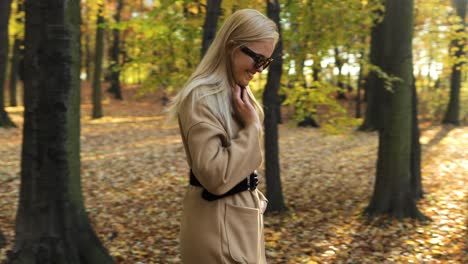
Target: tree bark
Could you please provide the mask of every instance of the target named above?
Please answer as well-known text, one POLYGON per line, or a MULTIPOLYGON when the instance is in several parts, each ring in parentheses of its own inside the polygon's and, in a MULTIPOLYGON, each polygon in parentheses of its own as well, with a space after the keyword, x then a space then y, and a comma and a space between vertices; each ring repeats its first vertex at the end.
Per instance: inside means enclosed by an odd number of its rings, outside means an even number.
MULTIPOLYGON (((120 30, 116 29, 112 29, 113 38, 113 42, 111 50, 111 72, 110 81, 111 85, 108 92, 114 95, 114 99, 123 100, 120 83, 120 68, 121 64, 119 59, 120 51, 120 30)), ((123 0, 117 0, 117 8, 116 13, 114 17, 116 23, 120 22, 121 13, 123 6, 123 0)))
POLYGON ((5 109, 5 102, 4 98, 5 90, 5 85, 8 53, 9 49, 8 48, 9 44, 8 37, 8 27, 11 8, 11 0, 2 0, 0 3, 0 127, 15 127, 16 125, 12 122, 7 113, 5 109))
MULTIPOLYGON (((381 108, 381 91, 383 86, 383 82, 377 75, 374 71, 370 71, 366 78, 365 85, 365 99, 367 103, 365 113, 363 124, 357 129, 360 131, 374 131, 378 130, 380 124, 379 124, 381 108)), ((381 48, 384 44, 384 32, 383 23, 378 23, 372 28, 371 35, 370 60, 371 65, 378 65, 378 62, 382 60, 381 57, 382 52, 381 48)))
POLYGON ((383 110, 382 114, 383 124, 379 132, 379 144, 376 179, 372 198, 365 212, 370 218, 382 214, 387 214, 398 219, 409 217, 424 220, 429 219, 421 213, 416 206, 415 191, 412 181, 411 159, 412 137, 412 131, 414 123, 412 119, 412 95, 413 75, 412 52, 413 10, 413 0, 395 0, 385 2, 385 16, 382 24, 384 40, 383 44, 380 48, 384 59, 378 62, 378 66, 384 71, 401 79, 393 83, 393 92, 381 88, 383 96, 382 105, 383 110))
POLYGON ((411 190, 413 190, 414 198, 419 199, 423 198, 422 180, 421 171, 421 154, 420 133, 418 117, 418 112, 417 108, 418 102, 415 80, 414 75, 411 89, 412 97, 412 129, 411 152, 411 190))
POLYGON ((93 83, 93 103, 92 118, 96 119, 97 118, 101 118, 103 115, 101 97, 102 97, 101 84, 102 63, 103 57, 103 39, 104 37, 102 25, 104 23, 104 19, 102 15, 103 7, 104 6, 100 5, 97 16, 97 21, 95 53, 95 57, 93 83))
POLYGON ((205 21, 203 27, 203 37, 202 44, 201 57, 202 59, 211 44, 215 36, 217 28, 218 17, 220 16, 221 12, 221 6, 222 0, 207 0, 206 14, 205 21))
POLYGON ((278 122, 277 109, 279 106, 278 93, 282 71, 282 63, 283 65, 282 52, 281 27, 279 22, 280 8, 278 0, 272 0, 267 2, 267 13, 269 18, 273 20, 276 24, 280 33, 280 38, 276 47, 273 53, 274 60, 271 65, 268 73, 267 82, 263 95, 263 99, 265 116, 265 171, 267 190, 267 194, 269 201, 267 212, 279 212, 284 211, 287 209, 284 203, 280 176, 279 161, 278 132, 278 122))
MULTIPOLYGON (((356 100, 355 114, 355 118, 361 118, 362 114, 361 113, 361 102, 362 104, 361 95, 361 91, 363 76, 363 63, 361 62, 358 76, 357 85, 357 92, 355 100, 356 100)), ((360 58, 363 59, 365 53, 364 48, 363 48, 360 53, 360 58)))
POLYGON ((4 247, 6 244, 6 239, 1 230, 0 231, 0 249, 4 247))
MULTIPOLYGON (((10 106, 18 106, 17 99, 17 85, 19 74, 19 67, 20 57, 22 57, 21 52, 20 46, 21 46, 23 41, 20 38, 19 34, 14 35, 13 54, 11 61, 10 72, 10 106)), ((18 1, 17 6, 17 15, 24 11, 23 5, 23 1, 18 1)), ((19 23, 25 22, 19 17, 15 20, 19 23)))
MULTIPOLYGON (((308 116, 305 116, 304 119, 300 121, 297 125, 300 127, 310 127, 319 128, 320 126, 313 116, 311 112, 315 111, 316 106, 314 104, 313 108, 315 108, 313 110, 309 110, 309 112, 308 116)), ((314 81, 319 81, 319 76, 321 69, 320 64, 320 60, 317 56, 315 57, 314 57, 313 72, 312 76, 314 81)), ((314 85, 311 87, 307 87, 307 89, 316 89, 318 88, 314 85)), ((305 83, 305 79, 304 77, 304 81, 305 83)))
MULTIPOLYGON (((450 82, 450 97, 448 106, 444 117, 442 123, 447 124, 460 125, 459 117, 460 107, 460 93, 462 74, 462 69, 465 62, 461 59, 465 57, 464 48, 464 44, 466 39, 465 37, 452 41, 451 46, 456 48, 455 59, 459 61, 452 66, 452 72, 450 82)), ((465 31, 466 24, 465 19, 467 4, 467 0, 452 0, 455 9, 457 14, 461 20, 461 27, 456 31, 460 34, 465 31)))
POLYGON ((338 80, 337 85, 339 88, 336 98, 336 99, 340 100, 344 100, 347 99, 344 91, 345 89, 343 81, 342 72, 342 68, 344 64, 344 60, 343 59, 340 55, 339 49, 336 47, 334 48, 335 64, 338 69, 338 80))
POLYGON ((25 4, 26 12, 25 60, 25 103, 21 171, 20 197, 16 220, 16 230, 15 246, 8 254, 7 264, 50 263, 89 263, 93 264, 114 262, 103 247, 90 225, 84 206, 80 183, 79 138, 79 103, 80 85, 79 74, 80 70, 79 39, 79 0, 27 0, 25 4))

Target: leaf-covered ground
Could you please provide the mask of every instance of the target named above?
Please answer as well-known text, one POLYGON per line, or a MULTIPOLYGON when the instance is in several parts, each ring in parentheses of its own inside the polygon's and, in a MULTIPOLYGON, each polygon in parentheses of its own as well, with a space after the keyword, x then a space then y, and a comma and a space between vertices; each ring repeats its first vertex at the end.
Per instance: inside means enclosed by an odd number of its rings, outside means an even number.
MULTIPOLYGON (((265 218, 267 257, 270 263, 468 263, 467 248, 467 170, 468 129, 464 127, 430 126, 423 128, 423 186, 426 198, 417 204, 421 211, 434 220, 426 224, 407 219, 402 222, 381 218, 369 223, 360 215, 368 202, 373 189, 377 144, 376 134, 353 132, 341 135, 328 135, 319 130, 299 128, 286 124, 280 126, 280 156, 283 191, 289 211, 280 215, 270 215, 265 218)), ((164 126, 164 118, 157 104, 143 100, 120 101, 104 101, 104 118, 95 121, 89 118, 90 104, 82 105, 82 180, 87 209, 95 230, 118 263, 180 263, 177 237, 181 212, 181 203, 187 183, 187 167, 182 146, 176 125, 164 126)), ((4 257, 6 250, 11 248, 14 234, 14 220, 18 197, 21 138, 21 129, 0 129, 0 228, 8 239, 7 248, 0 250, 0 262, 4 257)), ((22 124, 22 108, 6 108, 16 123, 22 124)), ((264 181, 259 188, 265 190, 264 181)))

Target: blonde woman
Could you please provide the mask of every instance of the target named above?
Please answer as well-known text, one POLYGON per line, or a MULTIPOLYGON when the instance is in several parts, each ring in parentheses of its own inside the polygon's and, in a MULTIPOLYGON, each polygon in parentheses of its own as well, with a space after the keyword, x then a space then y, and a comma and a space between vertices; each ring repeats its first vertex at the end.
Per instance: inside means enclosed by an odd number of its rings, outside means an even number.
POLYGON ((267 201, 263 194, 256 188, 258 180, 255 170, 263 163, 259 138, 262 130, 263 113, 262 108, 256 100, 248 85, 254 75, 269 66, 272 61, 271 57, 279 36, 275 23, 256 10, 244 9, 234 13, 227 18, 203 59, 180 92, 175 97, 169 110, 170 117, 178 120, 181 135, 190 171, 190 185, 183 200, 183 214, 181 222, 180 239, 182 262, 188 264, 251 263, 266 263, 263 232, 263 213, 266 209, 267 201))

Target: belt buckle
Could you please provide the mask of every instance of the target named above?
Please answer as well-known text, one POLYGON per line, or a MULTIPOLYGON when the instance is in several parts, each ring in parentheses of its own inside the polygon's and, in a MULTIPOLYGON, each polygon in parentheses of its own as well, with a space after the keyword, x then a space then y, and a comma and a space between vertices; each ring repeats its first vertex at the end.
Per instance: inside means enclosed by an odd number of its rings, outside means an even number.
POLYGON ((250 174, 247 178, 247 187, 249 191, 255 190, 258 184, 258 174, 256 170, 250 174))

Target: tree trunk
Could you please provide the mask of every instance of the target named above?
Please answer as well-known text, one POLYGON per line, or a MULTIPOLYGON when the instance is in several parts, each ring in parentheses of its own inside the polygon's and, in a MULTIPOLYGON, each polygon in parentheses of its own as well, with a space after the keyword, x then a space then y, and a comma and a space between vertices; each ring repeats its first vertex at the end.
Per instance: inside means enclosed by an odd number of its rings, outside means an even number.
POLYGON ((338 69, 338 80, 337 85, 339 88, 336 98, 336 99, 340 100, 344 100, 347 99, 344 91, 345 89, 343 81, 342 72, 342 68, 344 64, 343 58, 340 55, 339 49, 336 47, 334 48, 335 56, 335 63, 338 69))
POLYGON ((5 102, 4 98, 6 74, 8 53, 8 48, 9 44, 8 37, 8 28, 11 6, 11 0, 2 0, 0 3, 0 127, 15 127, 15 124, 11 120, 5 110, 5 102))
POLYGON ((91 60, 92 60, 90 44, 90 38, 89 34, 85 34, 85 58, 86 76, 86 80, 89 81, 91 80, 92 72, 92 68, 91 70, 92 65, 91 60))
MULTIPOLYGON (((19 74, 19 64, 21 55, 21 51, 20 47, 22 43, 19 34, 14 35, 13 54, 11 61, 10 72, 10 106, 18 106, 17 99, 17 85, 19 74)), ((17 3, 17 15, 24 11, 22 0, 17 3)), ((19 23, 23 23, 24 22, 22 18, 19 17, 15 20, 19 23)))
MULTIPOLYGON (((363 65, 365 65, 361 62, 358 76, 357 85, 357 89, 356 99, 355 118, 361 118, 362 114, 361 113, 361 105, 362 101, 361 98, 361 91, 363 76, 363 65)), ((360 53, 360 58, 363 59, 365 53, 364 48, 363 48, 360 53)))
POLYGON ((13 48, 13 56, 11 60, 10 73, 10 84, 9 82, 10 90, 10 106, 16 106, 18 105, 17 100, 17 87, 19 71, 19 62, 21 50, 20 51, 20 46, 22 41, 16 37, 15 38, 13 48))
POLYGON ((4 247, 6 244, 6 239, 1 230, 0 231, 0 249, 4 247))
POLYGON ((422 180, 421 173, 421 153, 420 134, 418 116, 418 109, 417 111, 418 101, 414 74, 413 79, 411 90, 412 90, 412 124, 411 157, 411 188, 414 192, 414 198, 419 199, 423 198, 422 180))
MULTIPOLYGON (((311 127, 318 128, 321 126, 316 121, 313 116, 311 112, 315 111, 316 106, 315 105, 313 106, 314 110, 309 110, 309 115, 304 117, 305 118, 296 124, 300 127, 311 127)), ((316 57, 314 59, 312 70, 313 68, 313 72, 312 76, 314 81, 319 81, 319 74, 321 69, 319 60, 320 61, 321 60, 316 57)), ((314 85, 311 87, 307 87, 307 89, 316 89, 318 88, 314 85)))
MULTIPOLYGON (((450 82, 450 98, 448 106, 442 123, 447 124, 460 125, 459 117, 460 107, 460 93, 462 73, 461 71, 463 67, 464 61, 462 60, 465 56, 464 51, 464 43, 466 40, 466 38, 460 38, 452 41, 451 46, 456 48, 455 58, 458 62, 455 63, 452 67, 452 72, 450 82)), ((467 4, 467 0, 451 0, 457 13, 461 20, 461 27, 457 30, 458 34, 465 31, 465 19, 467 4)))
POLYGON ((267 194, 269 201, 267 212, 278 212, 286 210, 282 191, 280 175, 279 162, 278 131, 278 123, 277 108, 279 107, 278 102, 278 93, 282 71, 282 66, 283 60, 281 55, 282 53, 282 45, 280 24, 279 22, 280 8, 278 0, 267 1, 267 14, 276 24, 280 33, 280 38, 276 47, 273 53, 273 58, 278 58, 273 61, 268 72, 267 83, 263 95, 263 99, 265 114, 265 172, 267 187, 267 194))
POLYGON ((214 38, 216 33, 217 27, 218 18, 221 13, 221 4, 222 0, 207 0, 206 14, 205 21, 203 27, 203 37, 202 44, 201 57, 202 59, 208 49, 214 38))
POLYGON ((79 168, 79 102, 80 86, 79 75, 80 69, 79 44, 79 0, 66 1, 60 0, 27 0, 25 4, 26 9, 25 62, 26 67, 25 94, 25 109, 21 166, 21 177, 20 196, 16 222, 16 235, 14 249, 8 253, 7 263, 13 264, 46 263, 112 263, 113 261, 101 244, 91 227, 85 210, 81 190, 79 168))
POLYGON ((97 16, 96 42, 95 49, 95 57, 93 81, 93 100, 92 118, 101 118, 103 115, 101 97, 101 75, 102 71, 103 49, 103 37, 104 37, 102 25, 104 23, 104 19, 102 15, 103 6, 100 5, 97 16))
POLYGON ((380 214, 387 214, 398 219, 409 217, 424 220, 428 218, 419 211, 416 205, 416 191, 412 182, 412 165, 411 157, 413 124, 412 119, 412 95, 413 75, 412 52, 413 10, 413 0, 396 0, 385 2, 385 16, 382 24, 384 40, 383 44, 380 48, 384 59, 379 61, 378 66, 384 71, 401 79, 402 80, 393 83, 393 92, 381 88, 383 96, 382 105, 383 110, 381 119, 385 120, 379 132, 379 145, 376 178, 373 196, 365 212, 370 218, 380 214))
MULTIPOLYGON (((111 52, 111 72, 110 81, 111 85, 108 92, 114 95, 114 99, 123 100, 120 83, 120 68, 121 64, 119 59, 120 51, 120 40, 119 36, 120 32, 118 29, 113 29, 112 34, 113 32, 113 42, 111 52)), ((118 3, 116 13, 114 17, 115 19, 115 23, 120 23, 121 12, 123 5, 122 0, 117 0, 118 3)))
MULTIPOLYGON (((357 129, 360 131, 376 131, 379 127, 379 120, 381 109, 381 92, 383 85, 383 81, 379 78, 378 78, 376 73, 372 69, 368 74, 366 78, 365 85, 365 101, 367 102, 363 124, 357 129)), ((372 29, 371 35, 370 60, 371 65, 377 65, 382 55, 381 56, 382 51, 379 48, 384 46, 384 32, 383 23, 377 23, 372 29)))

